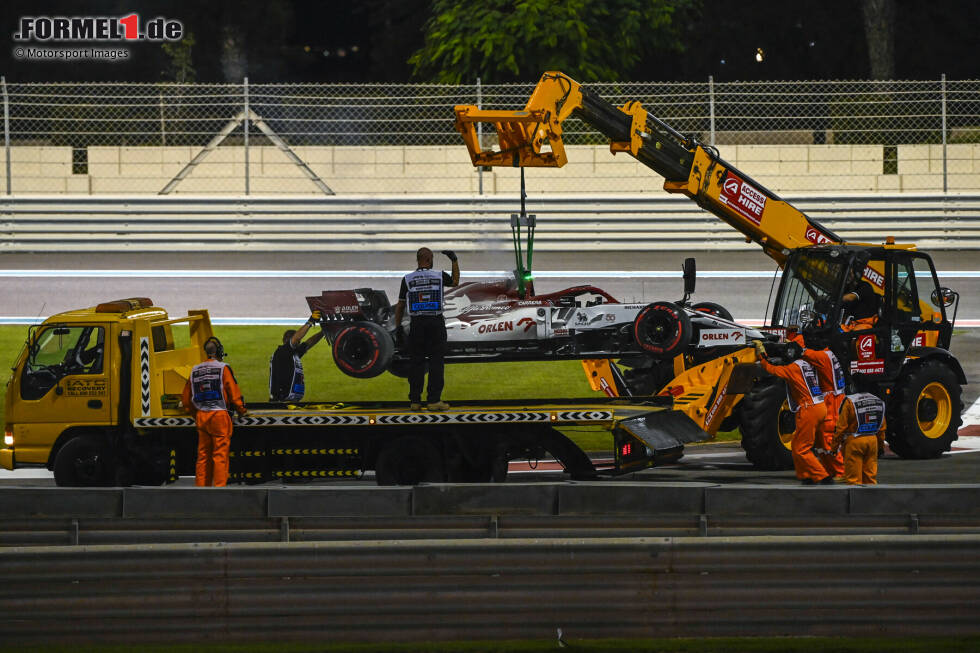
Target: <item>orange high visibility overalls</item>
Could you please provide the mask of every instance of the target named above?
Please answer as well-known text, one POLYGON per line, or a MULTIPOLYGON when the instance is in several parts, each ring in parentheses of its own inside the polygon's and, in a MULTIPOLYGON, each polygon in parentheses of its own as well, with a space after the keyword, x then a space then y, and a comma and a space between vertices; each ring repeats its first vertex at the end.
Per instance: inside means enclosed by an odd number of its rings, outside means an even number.
POLYGON ((830 445, 835 433, 840 407, 844 397, 846 382, 841 364, 835 355, 828 349, 819 350, 805 349, 802 356, 816 371, 826 407, 827 414, 822 429, 818 430, 818 448, 824 451, 817 456, 829 474, 836 477, 843 476, 844 472, 843 456, 840 451, 834 452, 830 445))
POLYGON ((785 365, 777 366, 760 357, 760 363, 765 371, 786 381, 789 406, 796 414, 796 427, 792 442, 792 456, 797 478, 802 480, 809 479, 818 483, 829 475, 813 451, 818 430, 821 429, 826 416, 826 408, 816 372, 810 364, 803 360, 797 360, 785 365))
POLYGON ((881 399, 871 393, 858 393, 844 398, 832 445, 835 449, 843 443, 845 477, 847 484, 876 484, 879 446, 884 443, 886 430, 885 405, 881 399))
POLYGON ((195 366, 183 392, 183 405, 195 418, 199 438, 195 482, 197 486, 226 487, 229 469, 229 452, 233 426, 229 410, 231 405, 242 415, 246 410, 240 389, 229 365, 214 359, 210 359, 195 366))

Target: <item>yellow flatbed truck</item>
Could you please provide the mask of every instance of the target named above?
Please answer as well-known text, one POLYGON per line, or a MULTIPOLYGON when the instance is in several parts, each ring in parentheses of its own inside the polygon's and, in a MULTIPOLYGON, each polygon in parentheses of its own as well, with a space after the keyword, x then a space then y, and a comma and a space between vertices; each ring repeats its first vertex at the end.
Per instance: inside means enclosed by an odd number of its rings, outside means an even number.
MULTIPOLYGON (((444 412, 411 412, 404 402, 248 404, 248 414, 237 419, 232 444, 231 482, 259 483, 271 480, 356 477, 373 470, 379 484, 503 481, 509 460, 555 457, 574 478, 626 473, 680 457, 684 443, 708 438, 664 398, 606 399, 591 400, 465 401, 444 412), (614 461, 599 469, 559 428, 584 426, 611 431, 615 452, 614 461)), ((58 486, 159 485, 193 473, 197 438, 194 422, 180 404, 180 396, 193 366, 204 359, 203 344, 213 333, 207 310, 194 310, 174 319, 146 298, 131 298, 58 314, 29 329, 26 344, 17 359, 7 385, 3 447, 0 451, 0 466, 7 469, 40 465, 53 471, 58 486)))

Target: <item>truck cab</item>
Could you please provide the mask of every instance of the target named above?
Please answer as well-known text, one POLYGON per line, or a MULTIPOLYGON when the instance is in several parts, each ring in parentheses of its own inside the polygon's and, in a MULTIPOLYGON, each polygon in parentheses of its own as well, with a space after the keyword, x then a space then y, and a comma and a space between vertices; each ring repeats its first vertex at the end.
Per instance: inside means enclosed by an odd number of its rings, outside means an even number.
MULTIPOLYGON (((887 242, 883 245, 816 245, 795 250, 787 257, 771 317, 771 329, 783 336, 802 333, 808 341, 825 341, 841 362, 853 390, 872 392, 886 400, 888 429, 887 442, 893 451, 904 458, 933 458, 948 450, 956 437, 962 411, 961 386, 968 381, 957 359, 949 351, 958 297, 956 292, 941 286, 931 257, 910 247, 887 242), (853 293, 866 295, 856 302, 853 293)), ((741 407, 743 445, 751 461, 761 468, 781 468, 790 464, 789 442, 796 423, 785 405, 780 382, 771 379, 761 381, 746 397, 741 407)))
POLYGON ((911 347, 927 346, 948 349, 953 325, 945 310, 958 301, 958 294, 940 285, 931 257, 923 253, 897 246, 868 247, 848 245, 828 245, 798 249, 791 254, 784 269, 771 321, 772 327, 790 330, 823 330, 847 349, 851 373, 876 375, 885 373, 885 367, 901 367, 902 357, 891 357, 892 353, 904 355, 911 347), (870 289, 876 295, 871 302, 861 302, 874 308, 872 312, 861 314, 847 296, 860 287, 870 289), (874 351, 857 343, 858 335, 874 337, 874 351))
MULTIPOLYGON (((28 337, 12 369, 5 395, 5 439, 0 454, 0 466, 8 469, 34 465, 46 467, 67 485, 100 485, 110 481, 117 470, 146 467, 148 451, 158 467, 164 445, 149 448, 142 440, 137 447, 128 446, 139 436, 132 428, 131 416, 145 414, 157 417, 182 414, 176 402, 192 366, 202 358, 200 343, 212 333, 206 316, 196 315, 170 320, 165 310, 155 306, 147 297, 110 301, 92 307, 60 313, 28 329, 28 337), (191 325, 188 346, 176 348, 172 326, 179 321, 191 325), (152 388, 152 393, 141 396, 141 387, 152 388), (141 384, 143 370, 148 378, 141 384), (152 354, 155 366, 148 365, 152 354)), ((143 477, 159 478, 160 469, 143 477)))

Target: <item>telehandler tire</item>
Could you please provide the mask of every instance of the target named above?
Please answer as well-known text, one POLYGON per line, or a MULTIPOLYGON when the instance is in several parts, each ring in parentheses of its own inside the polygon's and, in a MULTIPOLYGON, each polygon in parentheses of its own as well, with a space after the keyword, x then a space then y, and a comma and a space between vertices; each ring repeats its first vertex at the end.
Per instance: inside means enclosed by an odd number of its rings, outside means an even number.
POLYGON ((633 323, 633 331, 634 341, 641 350, 659 359, 670 359, 686 350, 693 333, 690 318, 684 310, 673 303, 664 301, 651 303, 636 316, 633 323))
POLYGON ((334 339, 332 353, 336 365, 343 373, 356 378, 370 378, 380 375, 389 367, 394 351, 394 343, 390 334, 374 323, 368 322, 356 322, 341 330, 334 339))
POLYGON ((950 450, 952 442, 956 440, 959 427, 962 423, 961 414, 962 410, 961 387, 953 370, 940 360, 927 360, 917 364, 911 363, 896 384, 894 397, 889 403, 886 440, 892 451, 902 458, 913 459, 924 459, 935 458, 950 450))
POLYGON ((745 394, 739 405, 739 429, 741 433, 741 446, 745 450, 747 459, 757 468, 770 471, 793 469, 791 446, 792 437, 795 430, 795 415, 789 409, 786 399, 785 383, 781 380, 767 380, 756 384, 749 393, 745 394))

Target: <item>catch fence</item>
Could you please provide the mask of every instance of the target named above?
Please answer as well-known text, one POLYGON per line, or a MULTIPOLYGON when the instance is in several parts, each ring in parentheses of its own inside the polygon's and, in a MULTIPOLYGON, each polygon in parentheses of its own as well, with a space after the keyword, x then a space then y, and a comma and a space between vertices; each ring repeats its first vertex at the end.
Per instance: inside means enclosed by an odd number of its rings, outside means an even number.
MULTIPOLYGON (((0 188, 5 194, 208 194, 241 195, 286 194, 517 193, 517 171, 473 169, 453 124, 453 106, 470 103, 488 109, 522 109, 534 84, 460 85, 408 84, 249 84, 238 84, 2 83, 5 153, 0 188)), ((597 83, 589 86, 615 105, 635 100, 679 131, 718 147, 723 157, 776 192, 955 192, 980 190, 980 80, 945 80, 927 81, 803 81, 793 82, 597 83)), ((660 192, 659 177, 626 155, 613 157, 601 135, 574 118, 563 126, 571 162, 562 170, 536 170, 529 174, 529 189, 541 194, 660 192)), ((489 128, 484 135, 490 145, 494 137, 489 128)))

